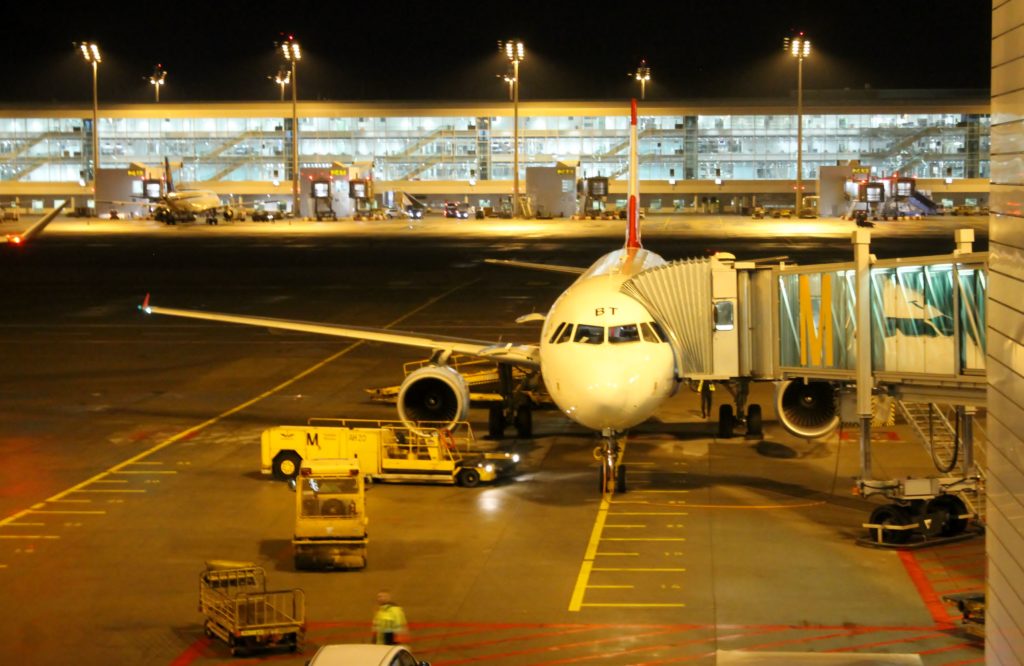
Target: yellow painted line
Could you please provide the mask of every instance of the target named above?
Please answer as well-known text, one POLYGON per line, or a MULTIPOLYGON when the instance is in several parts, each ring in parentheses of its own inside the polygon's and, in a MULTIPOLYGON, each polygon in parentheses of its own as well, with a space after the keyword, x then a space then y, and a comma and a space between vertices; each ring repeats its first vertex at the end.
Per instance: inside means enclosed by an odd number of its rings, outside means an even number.
POLYGON ((121 484, 127 484, 129 480, 123 479, 98 479, 92 482, 94 483, 121 484))
POLYGON ((592 571, 617 572, 686 572, 685 568, 617 568, 610 567, 606 568, 594 567, 592 571))
POLYGON ((603 556, 639 556, 639 553, 633 552, 599 552, 595 554, 600 557, 603 556))
POLYGON ((588 607, 625 608, 683 608, 686 604, 678 603, 588 603, 583 605, 588 607))
POLYGON ((608 537, 601 540, 608 541, 637 541, 660 542, 675 542, 684 541, 687 539, 680 537, 669 538, 655 537, 608 537))
MULTIPOLYGON (((144 489, 102 489, 81 488, 77 489, 65 491, 61 494, 80 493, 143 493, 148 492, 144 489)), ((67 501, 61 498, 45 500, 49 502, 67 501)))
MULTIPOLYGON (((119 471, 128 465, 139 464, 147 464, 146 458, 225 419, 247 408, 284 389, 363 345, 365 341, 359 340, 279 384, 256 396, 218 415, 169 437, 148 449, 89 478, 51 497, 46 501, 60 499, 85 487, 111 473, 119 471)), ((471 281, 448 290, 428 300, 418 307, 406 313, 384 326, 390 328, 436 303, 458 290, 467 288, 478 281, 471 281)), ((25 509, 0 519, 0 526, 13 521, 31 512, 40 513, 31 509, 25 509)))
POLYGON ((146 470, 112 470, 111 473, 116 474, 146 475, 157 475, 161 474, 168 475, 173 475, 179 473, 175 470, 154 470, 150 471, 146 470))
POLYGON ((577 579, 568 610, 575 613, 580 610, 594 560, 597 555, 597 550, 603 528, 609 508, 607 497, 602 497, 597 516, 577 579))
POLYGON ((606 524, 605 528, 617 528, 628 529, 645 528, 648 526, 645 524, 606 524))
POLYGON ((90 503, 93 501, 90 499, 61 499, 57 500, 47 500, 48 503, 90 503))
MULTIPOLYGON (((634 589, 635 586, 631 585, 588 585, 588 589, 634 589)), ((583 605, 588 605, 587 603, 583 605)))
POLYGON ((138 461, 130 464, 141 465, 150 465, 159 466, 165 463, 158 461, 138 461))
POLYGON ((673 512, 669 511, 661 512, 620 512, 616 511, 613 515, 620 516, 627 516, 625 515, 634 516, 685 516, 690 515, 686 512, 673 512))
POLYGON ((27 513, 49 515, 84 515, 105 514, 106 510, 64 510, 46 511, 29 509, 17 514, 19 515, 27 513))
POLYGON ((817 506, 825 504, 824 500, 811 502, 788 504, 747 505, 726 505, 704 504, 688 504, 686 507, 696 509, 715 509, 738 510, 773 510, 784 509, 805 508, 817 506))
POLYGON ((8 565, 4 564, 0 564, 0 569, 4 569, 8 568, 8 565))
POLYGON ((56 535, 0 535, 0 539, 45 540, 59 539, 60 537, 56 535))
POLYGON ((0 525, 0 527, 38 527, 45 526, 47 523, 32 523, 12 522, 4 525, 0 525))

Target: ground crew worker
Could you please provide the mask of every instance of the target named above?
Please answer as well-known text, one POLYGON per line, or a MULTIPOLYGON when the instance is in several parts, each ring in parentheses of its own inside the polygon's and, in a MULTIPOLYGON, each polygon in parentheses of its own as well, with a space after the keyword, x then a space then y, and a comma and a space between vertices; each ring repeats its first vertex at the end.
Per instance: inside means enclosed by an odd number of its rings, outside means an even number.
POLYGON ((407 632, 406 618, 403 609, 392 602, 390 593, 386 591, 380 591, 377 596, 378 609, 373 617, 373 642, 377 644, 395 645, 405 641, 407 632))
POLYGON ((712 402, 714 387, 713 382, 706 380, 701 380, 699 384, 699 389, 701 397, 701 408, 702 418, 707 418, 710 416, 712 409, 712 402))

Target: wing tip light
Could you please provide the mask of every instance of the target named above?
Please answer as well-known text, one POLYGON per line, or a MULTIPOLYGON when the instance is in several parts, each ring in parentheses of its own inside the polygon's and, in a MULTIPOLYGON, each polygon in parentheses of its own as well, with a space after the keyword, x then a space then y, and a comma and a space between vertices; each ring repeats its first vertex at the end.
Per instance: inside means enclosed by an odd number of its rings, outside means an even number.
POLYGON ((142 303, 138 306, 139 310, 147 314, 151 314, 151 309, 149 305, 150 299, 150 293, 147 293, 142 303))

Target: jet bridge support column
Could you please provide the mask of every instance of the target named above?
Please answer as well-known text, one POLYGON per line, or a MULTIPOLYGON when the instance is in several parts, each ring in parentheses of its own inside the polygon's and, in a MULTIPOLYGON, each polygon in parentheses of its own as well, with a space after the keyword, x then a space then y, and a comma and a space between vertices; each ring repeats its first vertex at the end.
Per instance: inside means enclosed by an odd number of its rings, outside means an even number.
POLYGON ((870 309, 870 232, 865 229, 856 229, 852 235, 856 273, 856 396, 857 414, 860 427, 860 457, 862 482, 872 479, 871 443, 870 439, 872 418, 871 399, 873 383, 871 346, 870 309))

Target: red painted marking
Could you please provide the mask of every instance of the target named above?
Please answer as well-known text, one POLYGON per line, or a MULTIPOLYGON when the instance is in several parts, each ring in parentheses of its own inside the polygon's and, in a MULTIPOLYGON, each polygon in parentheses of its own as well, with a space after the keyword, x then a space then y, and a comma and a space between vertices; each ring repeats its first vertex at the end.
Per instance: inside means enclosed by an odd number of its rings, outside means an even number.
POLYGON ((911 643, 945 635, 943 630, 907 637, 882 641, 854 646, 829 649, 824 651, 832 653, 858 651, 893 645, 911 643))
POLYGON ((637 123, 637 102, 634 97, 631 101, 631 124, 635 126, 637 123))
POLYGON ((954 618, 950 616, 947 610, 929 581, 927 576, 921 568, 913 552, 901 551, 898 554, 909 576, 917 589, 920 596, 935 622, 941 625, 951 625, 955 623, 954 618))
POLYGON ((198 639, 194 642, 174 660, 170 664, 170 666, 187 666, 203 655, 203 654, 212 642, 209 638, 203 637, 198 639))
MULTIPOLYGON (((970 649, 974 648, 977 649, 983 649, 976 643, 970 643, 966 642, 959 644, 925 650, 919 651, 918 655, 929 655, 938 654, 946 652, 950 652, 956 650, 970 649)), ((971 662, 956 662, 959 663, 973 663, 971 662)))
POLYGON ((637 203, 635 195, 630 195, 628 205, 628 215, 629 219, 628 226, 628 231, 626 247, 635 249, 641 247, 639 236, 639 226, 637 210, 637 203))
POLYGON ((974 659, 970 659, 947 663, 943 666, 965 666, 969 664, 973 664, 984 663, 985 661, 984 657, 979 657, 974 659))

